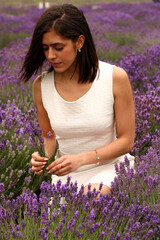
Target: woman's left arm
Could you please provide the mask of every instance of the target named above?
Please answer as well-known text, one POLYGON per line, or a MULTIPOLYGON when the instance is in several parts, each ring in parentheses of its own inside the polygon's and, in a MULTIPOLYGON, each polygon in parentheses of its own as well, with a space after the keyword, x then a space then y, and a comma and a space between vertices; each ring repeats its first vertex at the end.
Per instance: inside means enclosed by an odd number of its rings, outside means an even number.
MULTIPOLYGON (((118 67, 114 67, 113 72, 113 85, 114 107, 114 112, 115 116, 116 126, 117 139, 109 144, 106 145, 100 148, 96 149, 98 154, 100 158, 99 162, 102 162, 110 160, 129 152, 132 148, 134 143, 135 133, 135 114, 133 97, 132 90, 128 75, 122 68, 118 67)), ((97 159, 96 152, 92 150, 91 151, 74 155, 64 156, 56 160, 49 169, 52 174, 60 175, 64 175, 76 170, 78 168, 83 165, 96 163, 97 159), (60 164, 63 166, 65 171, 62 169, 60 169, 60 164)))
POLYGON ((116 125, 116 129, 118 137, 118 138, 126 143, 124 147, 124 153, 128 152, 133 148, 135 136, 135 113, 133 95, 131 86, 128 75, 127 74, 122 68, 118 67, 114 67, 113 76, 113 88, 114 102, 115 100, 114 106, 116 125))
MULTIPOLYGON (((113 74, 113 87, 114 103, 114 107, 116 126, 117 139, 109 144, 108 144, 103 147, 97 149, 97 152, 100 158, 100 161, 105 161, 113 159, 122 155, 129 152, 133 148, 135 135, 135 116, 134 103, 132 90, 128 75, 127 74, 122 68, 118 67, 114 67, 113 74)), ((93 157, 91 161, 91 155, 95 154, 95 152, 89 153, 88 151, 88 158, 86 154, 86 159, 84 159, 85 164, 93 163, 93 160, 95 164, 95 161, 93 157)))

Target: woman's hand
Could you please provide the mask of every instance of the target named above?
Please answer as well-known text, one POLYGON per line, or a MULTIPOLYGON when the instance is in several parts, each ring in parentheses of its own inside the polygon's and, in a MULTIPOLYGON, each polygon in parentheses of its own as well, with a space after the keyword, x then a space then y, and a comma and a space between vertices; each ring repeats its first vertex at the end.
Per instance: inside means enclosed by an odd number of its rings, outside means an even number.
POLYGON ((43 172, 43 168, 44 168, 47 162, 48 158, 44 157, 41 157, 38 152, 34 152, 32 155, 31 163, 32 167, 32 169, 35 173, 37 175, 41 174, 43 172))
POLYGON ((53 174, 59 176, 63 176, 68 174, 72 172, 77 170, 81 165, 81 159, 80 155, 64 155, 53 162, 46 168, 48 171, 48 173, 53 174))

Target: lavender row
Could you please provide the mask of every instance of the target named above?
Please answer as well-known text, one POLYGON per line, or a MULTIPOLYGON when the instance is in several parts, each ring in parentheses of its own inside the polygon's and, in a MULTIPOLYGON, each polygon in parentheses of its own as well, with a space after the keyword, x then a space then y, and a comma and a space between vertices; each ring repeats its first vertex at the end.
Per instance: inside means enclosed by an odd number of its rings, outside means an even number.
MULTIPOLYGON (((84 11, 94 36, 98 51, 103 58, 107 57, 109 59, 114 60, 119 57, 123 54, 124 55, 131 49, 142 49, 146 47, 150 46, 159 42, 160 33, 159 28, 160 21, 159 17, 160 13, 160 7, 158 3, 152 3, 130 4, 125 3, 119 4, 111 4, 100 4, 92 6, 92 5, 81 6, 80 8, 84 11)), ((7 8, 1 9, 0 20, 1 27, 0 32, 0 46, 2 47, 7 45, 9 41, 22 38, 32 33, 35 23, 43 11, 34 7, 27 9, 25 8, 15 9, 12 7, 7 8)))
MULTIPOLYGON (((51 185, 45 182, 41 183, 41 193, 38 198, 37 195, 27 190, 15 199, 6 201, 3 193, 4 191, 4 185, 0 184, 1 205, 0 212, 1 239, 8 239, 16 238, 21 239, 100 239, 135 239, 158 239, 159 233, 160 233, 158 227, 160 223, 158 215, 158 204, 154 204, 151 209, 144 200, 141 205, 141 200, 135 199, 135 197, 142 194, 140 188, 138 193, 136 186, 137 182, 136 179, 142 180, 142 171, 137 169, 136 175, 129 166, 129 162, 126 158, 125 164, 121 164, 120 168, 116 167, 118 177, 113 185, 113 196, 101 195, 97 200, 98 191, 91 191, 89 186, 87 195, 83 195, 83 184, 78 192, 77 189, 77 183, 71 182, 69 176, 67 182, 63 186, 59 180, 56 185, 51 185), (130 189, 129 194, 126 191, 126 185, 124 191, 121 189, 117 189, 118 184, 122 187, 122 180, 129 180, 130 184, 130 189), (121 179, 122 172, 124 177, 121 179), (132 192, 133 198, 130 194, 132 192)), ((148 178, 146 176, 141 188, 145 185, 148 186, 151 191, 157 191, 157 178, 148 178), (153 184, 149 183, 151 179, 153 184)), ((149 195, 146 190, 145 199, 149 195)))

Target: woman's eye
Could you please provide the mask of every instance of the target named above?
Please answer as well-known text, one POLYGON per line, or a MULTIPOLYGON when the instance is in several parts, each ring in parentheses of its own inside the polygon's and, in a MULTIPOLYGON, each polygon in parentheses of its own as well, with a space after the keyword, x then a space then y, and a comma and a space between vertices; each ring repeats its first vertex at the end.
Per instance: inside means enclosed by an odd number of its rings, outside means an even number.
POLYGON ((63 50, 63 47, 59 47, 61 48, 54 48, 58 51, 59 51, 63 50))
POLYGON ((43 48, 44 51, 47 51, 49 49, 47 48, 43 48))

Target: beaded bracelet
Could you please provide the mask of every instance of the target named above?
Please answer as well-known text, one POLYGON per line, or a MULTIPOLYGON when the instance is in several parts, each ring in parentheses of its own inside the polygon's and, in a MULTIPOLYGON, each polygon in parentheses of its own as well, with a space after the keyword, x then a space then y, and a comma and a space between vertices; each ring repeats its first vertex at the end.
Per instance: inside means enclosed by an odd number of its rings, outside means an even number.
POLYGON ((100 158, 99 155, 96 149, 94 149, 94 150, 96 154, 97 164, 96 162, 97 166, 101 163, 99 162, 100 158))

